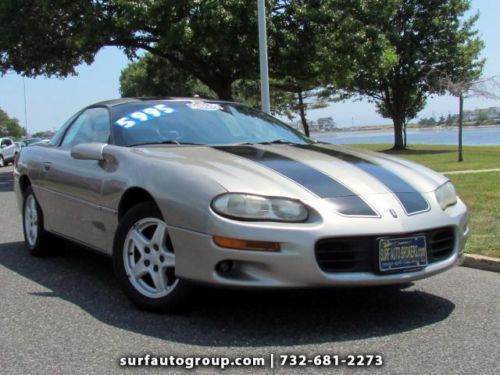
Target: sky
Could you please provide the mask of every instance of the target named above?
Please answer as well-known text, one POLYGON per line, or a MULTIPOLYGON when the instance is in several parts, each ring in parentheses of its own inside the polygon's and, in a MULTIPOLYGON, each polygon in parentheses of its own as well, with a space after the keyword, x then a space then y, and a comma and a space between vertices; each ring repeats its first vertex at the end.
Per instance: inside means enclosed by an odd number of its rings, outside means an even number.
MULTIPOLYGON (((127 65, 128 61, 124 53, 116 48, 107 47, 100 51, 91 65, 83 65, 77 68, 78 75, 62 79, 41 77, 34 79, 23 78, 15 73, 10 73, 0 78, 0 108, 19 120, 22 126, 28 126, 29 133, 59 128, 70 116, 82 108, 95 102, 119 97, 119 81, 120 71, 127 65), (26 116, 25 109, 24 93, 26 93, 26 116)), ((500 12, 500 0, 472 0, 472 12, 480 11, 480 17, 476 26, 485 43, 482 57, 487 58, 483 73, 483 77, 500 76, 500 30, 498 23, 500 12)), ((374 105, 365 100, 359 101, 350 100, 332 104, 326 108, 308 112, 308 118, 313 119, 331 116, 339 126, 350 126, 390 124, 390 119, 383 118, 377 113, 374 105)), ((458 113, 458 99, 448 96, 428 98, 426 107, 418 114, 418 118, 458 113)), ((474 109, 500 105, 500 101, 482 98, 467 98, 464 105, 464 109, 474 109)))

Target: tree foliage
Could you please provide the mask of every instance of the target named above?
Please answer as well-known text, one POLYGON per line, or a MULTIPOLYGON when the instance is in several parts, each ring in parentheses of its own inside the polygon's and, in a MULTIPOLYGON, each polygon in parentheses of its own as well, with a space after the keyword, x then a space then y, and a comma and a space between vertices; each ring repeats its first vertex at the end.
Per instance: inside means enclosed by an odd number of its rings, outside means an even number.
MULTIPOLYGON (((243 0, 147 0, 102 0, 98 1, 78 0, 4 0, 0 5, 0 67, 4 71, 11 69, 28 76, 44 74, 64 76, 75 72, 74 67, 82 62, 91 63, 96 53, 104 46, 119 46, 131 57, 136 57, 139 51, 144 50, 162 60, 166 59, 171 67, 194 77, 212 90, 220 99, 233 99, 234 93, 239 90, 243 96, 258 78, 258 48, 256 2, 243 0)), ((270 65, 273 81, 277 86, 273 89, 275 98, 292 100, 288 109, 282 100, 274 109, 291 114, 298 105, 302 114, 308 108, 300 103, 300 98, 308 95, 322 85, 329 84, 331 94, 353 69, 369 70, 380 65, 376 56, 381 51, 374 32, 368 39, 357 31, 364 28, 361 21, 340 12, 346 3, 360 4, 371 9, 372 0, 310 0, 267 0, 270 65), (367 62, 366 66, 360 68, 359 63, 367 62), (374 47, 366 48, 371 43, 374 47)))
MULTIPOLYGON (((477 16, 464 20, 463 16, 470 6, 468 0, 267 0, 270 70, 274 95, 278 103, 272 110, 290 114, 298 112, 307 131, 306 110, 350 94, 368 96, 374 101, 383 116, 392 118, 395 126, 395 148, 405 147, 402 132, 404 125, 422 109, 429 94, 445 92, 436 83, 441 73, 456 77, 477 78, 483 64, 477 59, 483 45, 473 29, 477 16)), ((64 76, 75 73, 75 65, 92 62, 97 52, 104 46, 116 46, 123 49, 131 59, 137 57, 144 51, 157 58, 161 65, 151 64, 164 71, 163 76, 174 80, 168 83, 168 92, 190 93, 198 91, 204 85, 219 98, 230 100, 237 96, 256 102, 259 96, 252 95, 258 75, 257 7, 255 1, 239 0, 72 0, 3 0, 0 4, 0 73, 11 69, 26 76, 47 75, 64 76)), ((142 74, 146 68, 139 64, 130 68, 142 74)), ((153 92, 151 87, 143 86, 140 91, 153 92)), ((130 84, 124 80, 124 90, 130 84)))
POLYGON ((257 75, 257 27, 255 3, 244 0, 225 0, 211 1, 189 0, 184 1, 172 0, 103 0, 99 1, 77 0, 5 0, 0 3, 0 65, 4 71, 12 69, 28 76, 44 74, 65 76, 74 73, 74 67, 82 62, 91 63, 96 53, 104 46, 119 46, 132 58, 140 49, 167 60, 176 68, 185 70, 215 91, 220 98, 232 99, 231 85, 236 79, 257 75))
POLYGON ((198 96, 208 98, 214 98, 216 94, 196 78, 184 70, 176 68, 167 60, 159 58, 150 54, 146 55, 131 63, 121 72, 120 79, 120 92, 123 97, 168 96, 174 97, 189 97, 198 96))
POLYGON ((20 126, 18 120, 14 118, 9 117, 7 113, 0 109, 0 137, 5 137, 20 138, 26 134, 25 129, 20 126))
MULTIPOLYGON (((123 97, 165 96, 190 97, 196 96, 213 99, 218 97, 211 89, 185 70, 175 68, 166 60, 150 54, 146 54, 130 64, 121 72, 120 81, 120 92, 123 97)), ((259 80, 241 79, 232 84, 232 95, 234 100, 256 107, 260 107, 260 84, 259 80)), ((293 95, 273 87, 270 92, 272 105, 271 112, 276 115, 286 116, 291 120, 295 115, 295 108, 291 107, 294 102, 293 95)))

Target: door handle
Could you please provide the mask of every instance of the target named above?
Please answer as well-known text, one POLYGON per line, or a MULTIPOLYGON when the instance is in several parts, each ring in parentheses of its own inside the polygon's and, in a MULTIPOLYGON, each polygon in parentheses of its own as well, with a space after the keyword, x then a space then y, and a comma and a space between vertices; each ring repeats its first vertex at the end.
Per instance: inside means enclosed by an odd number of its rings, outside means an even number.
POLYGON ((45 171, 49 171, 51 168, 51 162, 43 162, 43 168, 45 171))

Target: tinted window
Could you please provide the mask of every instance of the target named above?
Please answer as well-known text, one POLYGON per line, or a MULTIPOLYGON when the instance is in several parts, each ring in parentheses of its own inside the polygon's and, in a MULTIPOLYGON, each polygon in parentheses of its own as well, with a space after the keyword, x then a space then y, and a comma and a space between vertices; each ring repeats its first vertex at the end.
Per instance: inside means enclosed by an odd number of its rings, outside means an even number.
POLYGON ((198 100, 196 101, 147 101, 128 103, 113 108, 112 119, 112 126, 116 144, 127 146, 142 144, 172 142, 185 143, 208 144, 258 143, 279 140, 302 144, 310 142, 306 137, 273 117, 247 106, 198 100))
POLYGON ((73 123, 67 131, 60 147, 68 149, 78 144, 85 143, 108 143, 110 134, 109 119, 108 109, 103 108, 92 108, 83 112, 73 123))
POLYGON ((2 140, 2 145, 6 146, 10 146, 12 143, 13 142, 9 139, 6 139, 2 140))

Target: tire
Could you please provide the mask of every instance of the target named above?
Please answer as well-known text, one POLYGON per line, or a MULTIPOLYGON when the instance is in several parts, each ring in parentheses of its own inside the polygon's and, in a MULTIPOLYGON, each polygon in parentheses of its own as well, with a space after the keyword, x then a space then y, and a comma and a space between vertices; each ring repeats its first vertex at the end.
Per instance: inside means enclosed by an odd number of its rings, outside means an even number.
POLYGON ((3 155, 0 155, 0 168, 4 167, 5 165, 5 161, 3 155))
POLYGON ((34 256, 43 256, 56 253, 55 251, 63 242, 60 238, 56 237, 45 231, 42 211, 38 203, 31 187, 28 187, 24 193, 23 208, 23 229, 25 244, 30 254, 34 256))
POLYGON ((161 213, 153 202, 142 202, 131 208, 125 215, 119 224, 114 240, 113 251, 113 263, 116 276, 121 287, 127 296, 141 309, 156 312, 177 312, 182 310, 189 300, 190 288, 185 281, 175 277, 175 255, 166 224, 163 220, 161 213))

